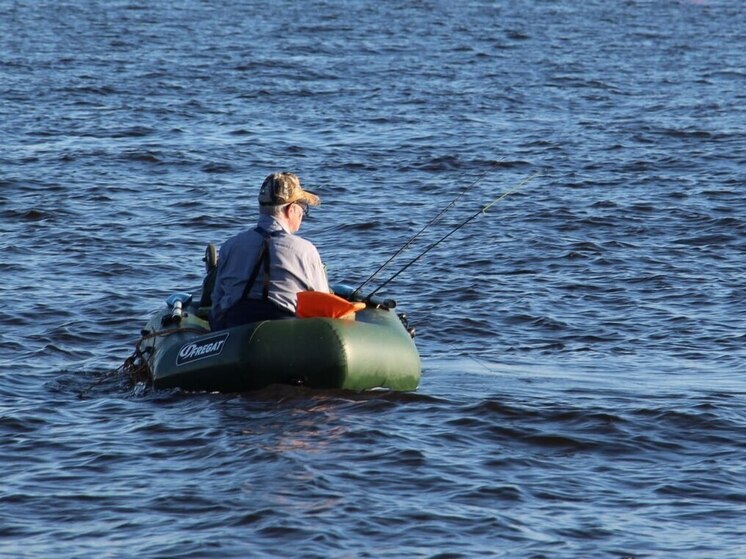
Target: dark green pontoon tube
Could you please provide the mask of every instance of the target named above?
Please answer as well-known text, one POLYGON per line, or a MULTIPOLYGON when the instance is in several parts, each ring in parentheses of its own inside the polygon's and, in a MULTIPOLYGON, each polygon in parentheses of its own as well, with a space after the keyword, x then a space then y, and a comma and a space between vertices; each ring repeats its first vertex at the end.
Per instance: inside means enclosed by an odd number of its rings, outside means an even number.
POLYGON ((200 318, 196 308, 187 306, 178 324, 164 327, 172 310, 167 308, 155 315, 147 325, 139 349, 146 357, 154 388, 181 388, 187 390, 233 392, 258 389, 273 384, 298 384, 314 388, 362 390, 380 388, 402 391, 416 390, 421 376, 419 355, 411 336, 394 310, 395 302, 387 301, 369 302, 368 307, 356 313, 356 320, 310 318, 267 321, 249 324, 211 333, 207 322, 200 318))

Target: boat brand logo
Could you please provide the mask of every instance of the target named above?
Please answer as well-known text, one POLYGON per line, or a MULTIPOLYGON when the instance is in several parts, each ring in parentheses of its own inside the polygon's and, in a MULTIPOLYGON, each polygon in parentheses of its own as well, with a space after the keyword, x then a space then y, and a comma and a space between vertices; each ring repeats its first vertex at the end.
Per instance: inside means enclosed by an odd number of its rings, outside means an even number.
POLYGON ((176 361, 177 366, 192 362, 198 360, 219 355, 222 351, 229 334, 228 332, 189 343, 180 348, 176 361))

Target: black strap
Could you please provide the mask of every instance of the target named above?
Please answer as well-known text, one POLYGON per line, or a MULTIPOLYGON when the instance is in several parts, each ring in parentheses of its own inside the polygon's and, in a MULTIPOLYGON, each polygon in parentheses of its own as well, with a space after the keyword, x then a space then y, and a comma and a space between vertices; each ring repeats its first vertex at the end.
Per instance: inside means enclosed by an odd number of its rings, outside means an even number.
POLYGON ((270 233, 265 229, 258 226, 253 230, 263 236, 263 240, 261 249, 251 274, 245 286, 240 300, 247 300, 261 268, 263 267, 264 272, 262 296, 262 300, 268 300, 270 283, 270 261, 269 238, 281 235, 285 231, 279 230, 270 233))

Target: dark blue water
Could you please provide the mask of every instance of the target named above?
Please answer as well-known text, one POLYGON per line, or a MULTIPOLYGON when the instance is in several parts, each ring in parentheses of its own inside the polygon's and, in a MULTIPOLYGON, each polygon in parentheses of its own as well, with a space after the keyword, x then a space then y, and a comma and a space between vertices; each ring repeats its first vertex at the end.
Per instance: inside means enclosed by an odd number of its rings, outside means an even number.
POLYGON ((61 2, 0 0, 0 472, 0 557, 270 557, 741 558, 746 556, 746 351, 746 12, 741 2, 712 1, 373 2, 333 0, 307 2, 90 0, 61 2), (484 175, 418 243, 372 282, 377 285, 456 225, 535 172, 538 176, 460 230, 384 288, 416 326, 424 376, 416 394, 317 392, 281 386, 250 394, 155 392, 115 374, 147 318, 171 292, 200 285, 203 247, 254 223, 256 190, 266 173, 292 169, 325 200, 301 229, 323 253, 332 281, 359 283, 472 182, 484 175))

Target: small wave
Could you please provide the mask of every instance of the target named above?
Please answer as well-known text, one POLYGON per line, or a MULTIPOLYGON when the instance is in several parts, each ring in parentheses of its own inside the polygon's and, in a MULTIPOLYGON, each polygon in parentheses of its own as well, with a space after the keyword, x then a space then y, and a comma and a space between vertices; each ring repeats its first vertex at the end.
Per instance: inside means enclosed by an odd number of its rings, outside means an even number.
POLYGON ((618 208, 619 204, 611 200, 601 200, 596 202, 595 202, 589 207, 596 208, 618 208))
POLYGON ((742 79, 746 79, 746 72, 739 68, 722 68, 705 74, 705 76, 709 78, 716 77, 720 77, 742 79))
POLYGON ((504 318, 504 321, 508 324, 531 324, 535 326, 542 326, 551 330, 562 330, 568 327, 568 324, 556 319, 545 316, 537 316, 526 314, 513 314, 504 318))
POLYGON ((217 162, 210 162, 210 163, 203 165, 200 170, 203 172, 210 174, 217 174, 230 173, 235 171, 234 167, 229 164, 225 163, 217 162))
POLYGON ((562 435, 541 433, 537 434, 527 435, 521 438, 522 441, 544 448, 553 449, 557 449, 575 451, 592 449, 598 447, 597 443, 591 441, 587 441, 562 435))
POLYGON ((523 31, 515 30, 508 30, 506 33, 506 37, 511 40, 516 41, 525 41, 530 39, 531 37, 529 34, 523 31))
POLYGON ((7 210, 0 213, 4 217, 18 219, 24 221, 42 221, 54 219, 55 214, 45 210, 35 209, 19 210, 7 210))
POLYGON ((99 95, 106 96, 111 95, 113 96, 122 93, 110 85, 86 85, 83 86, 63 88, 61 93, 70 94, 74 96, 79 95, 99 95))
POLYGON ((687 238, 681 238, 672 240, 673 244, 678 244, 692 246, 708 246, 712 245, 717 246, 721 246, 732 242, 738 240, 735 236, 720 234, 713 235, 705 235, 687 238))
POLYGON ((112 132, 109 137, 114 138, 137 138, 149 136, 155 133, 155 130, 153 128, 142 126, 133 126, 128 128, 123 129, 112 132))
POLYGON ((460 159, 456 156, 447 155, 434 158, 418 165, 419 170, 437 172, 448 171, 462 168, 463 164, 460 159))
POLYGON ((366 231, 375 230, 381 228, 381 223, 376 221, 361 221, 354 223, 347 223, 338 225, 332 228, 335 231, 343 232, 346 231, 366 231))
POLYGON ((673 138, 692 139, 709 139, 713 137, 713 135, 710 131, 691 129, 664 129, 659 132, 665 136, 673 138))
POLYGON ((149 163, 163 163, 162 154, 158 152, 149 150, 134 150, 130 151, 121 152, 120 159, 127 161, 149 163))
POLYGON ((524 492, 518 487, 514 485, 489 485, 483 484, 472 489, 454 494, 453 498, 458 501, 479 506, 483 503, 505 502, 506 504, 512 502, 520 502, 525 500, 524 492))

